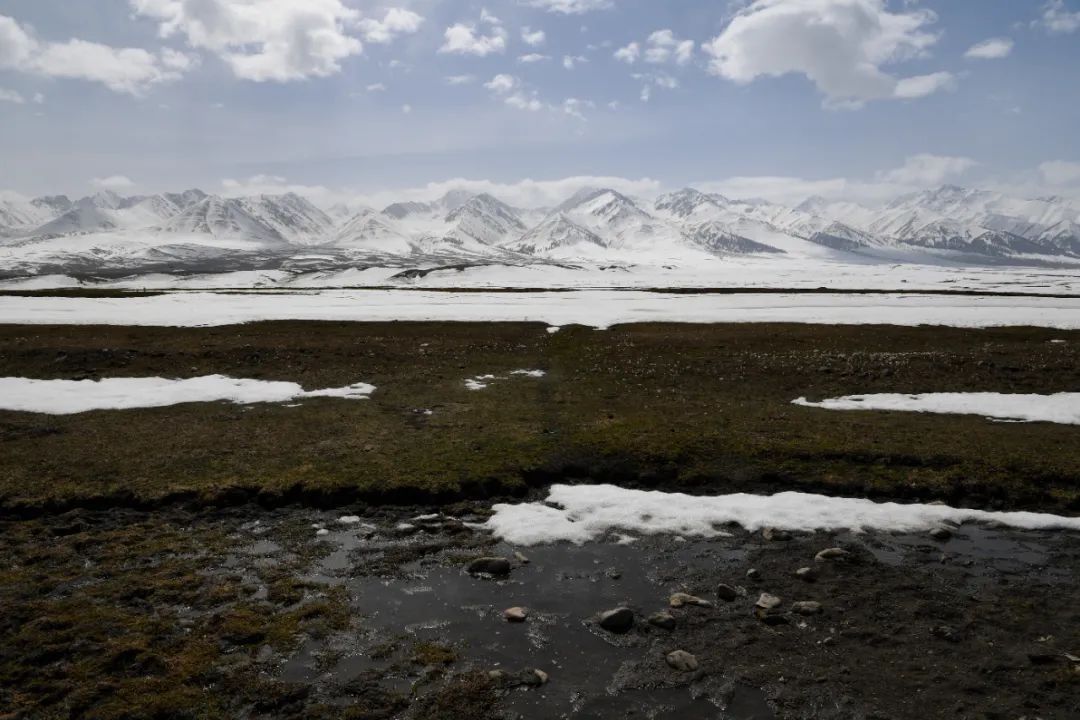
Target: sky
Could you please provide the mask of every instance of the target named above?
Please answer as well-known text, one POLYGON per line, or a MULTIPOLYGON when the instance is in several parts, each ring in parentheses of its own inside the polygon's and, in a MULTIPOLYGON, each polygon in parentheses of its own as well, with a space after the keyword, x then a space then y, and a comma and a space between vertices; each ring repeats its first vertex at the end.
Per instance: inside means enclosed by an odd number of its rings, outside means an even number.
POLYGON ((29 195, 113 189, 126 194, 192 188, 229 194, 294 190, 325 198, 422 198, 456 185, 496 191, 512 201, 547 202, 582 186, 604 184, 639 195, 688 185, 736 196, 795 202, 810 195, 873 201, 902 191, 952 182, 1032 195, 1080 193, 1080 0, 272 0, 0 0, 0 189, 29 195))

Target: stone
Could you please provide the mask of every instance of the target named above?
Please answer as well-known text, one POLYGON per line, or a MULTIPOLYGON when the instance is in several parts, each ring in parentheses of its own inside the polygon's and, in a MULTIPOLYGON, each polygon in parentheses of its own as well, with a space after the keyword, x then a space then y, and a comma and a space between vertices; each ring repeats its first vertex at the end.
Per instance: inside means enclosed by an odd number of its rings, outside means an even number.
POLYGON ((844 559, 851 554, 847 551, 838 547, 823 549, 815 555, 815 561, 823 562, 823 561, 844 559))
POLYGON ((676 626, 677 621, 674 616, 666 612, 658 612, 648 618, 648 622, 652 625, 665 630, 673 630, 676 626))
POLYGON ((733 602, 739 597, 740 593, 735 587, 721 583, 716 587, 716 595, 721 601, 728 602, 733 602))
POLYGON ((799 601, 792 604, 792 610, 796 613, 802 615, 812 615, 822 613, 822 607, 820 603, 815 601, 799 601))
POLYGON ((498 577, 504 577, 510 574, 511 568, 509 561, 504 558, 490 557, 485 557, 474 560, 467 565, 467 570, 470 574, 477 575, 488 575, 498 577))
POLYGON ((535 676, 539 679, 541 685, 547 684, 549 680, 549 675, 545 671, 538 669, 534 669, 533 672, 535 676))
POLYGON ((756 607, 766 610, 771 610, 777 608, 782 604, 782 599, 769 593, 762 593, 756 603, 756 607))
POLYGON ((746 573, 746 577, 751 580, 760 580, 761 576, 760 571, 754 568, 750 568, 746 573))
POLYGON ((952 531, 944 527, 936 527, 931 530, 929 534, 932 539, 939 541, 946 541, 952 538, 952 531))
POLYGON ((708 607, 712 607, 711 603, 698 597, 682 592, 670 595, 669 603, 672 608, 678 608, 686 606, 708 607))
POLYGON ((530 559, 519 551, 514 551, 514 558, 519 562, 523 564, 530 564, 530 559))
POLYGON ((520 684, 529 687, 539 687, 547 683, 549 675, 542 670, 534 669, 524 671, 519 675, 520 684))
POLYGON ((690 653, 683 650, 676 650, 667 654, 666 659, 667 664, 672 668, 681 672, 692 672, 698 669, 699 664, 695 656, 690 653))
POLYGON ((795 576, 800 579, 806 582, 813 582, 816 578, 816 574, 813 568, 809 567, 803 567, 795 570, 795 576))
POLYGON ((528 614, 527 609, 522 607, 511 607, 503 611, 503 616, 506 621, 512 623, 522 623, 526 621, 528 614))
POLYGON ((789 541, 793 538, 790 532, 771 527, 765 527, 762 533, 764 540, 772 542, 778 542, 789 541))
POLYGON ((781 614, 771 612, 761 607, 757 607, 754 612, 755 616, 763 623, 771 626, 788 624, 789 622, 788 618, 781 614))
POLYGON ((634 615, 633 611, 625 607, 615 608, 604 612, 600 615, 598 623, 601 628, 612 633, 626 633, 633 627, 634 621, 634 615))

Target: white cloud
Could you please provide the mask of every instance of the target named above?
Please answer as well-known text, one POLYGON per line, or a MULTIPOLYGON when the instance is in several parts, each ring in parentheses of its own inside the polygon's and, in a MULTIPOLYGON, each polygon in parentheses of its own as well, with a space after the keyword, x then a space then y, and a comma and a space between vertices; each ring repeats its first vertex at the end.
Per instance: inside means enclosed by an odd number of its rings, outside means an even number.
POLYGON ((367 92, 381 92, 386 90, 386 85, 380 82, 367 85, 365 88, 367 92))
POLYGON ((692 58, 695 46, 694 41, 678 39, 670 29, 662 29, 652 33, 647 40, 644 58, 646 62, 654 64, 662 64, 672 60, 681 65, 688 64, 692 58))
POLYGON ((967 157, 943 156, 928 154, 919 154, 907 157, 902 167, 878 173, 878 179, 883 182, 909 186, 922 187, 938 185, 952 178, 961 176, 979 163, 967 157))
POLYGON ((521 38, 526 44, 532 47, 538 47, 544 44, 546 40, 546 33, 542 30, 536 30, 534 31, 528 27, 523 27, 521 31, 521 38))
POLYGON ((489 27, 486 32, 475 24, 457 23, 446 29, 444 34, 445 42, 438 52, 483 57, 492 54, 500 54, 505 51, 507 42, 507 33, 498 18, 492 15, 486 9, 481 12, 480 23, 489 27))
POLYGON ((26 28, 21 27, 12 17, 0 16, 0 69, 8 69, 51 77, 83 80, 101 83, 115 92, 139 95, 154 85, 178 79, 195 64, 195 59, 167 47, 156 54, 143 49, 133 48, 119 48, 74 38, 62 43, 40 41, 26 28))
POLYGON ((530 7, 541 9, 554 13, 569 14, 581 14, 597 10, 608 9, 614 6, 613 0, 524 0, 524 4, 530 7))
POLYGON ((496 96, 501 97, 506 105, 517 109, 536 112, 546 107, 540 100, 535 91, 523 88, 521 81, 517 77, 507 74, 499 74, 483 85, 496 96))
POLYGON ((894 97, 898 99, 915 99, 925 97, 940 91, 956 89, 956 77, 947 72, 938 72, 931 74, 900 79, 897 83, 894 92, 894 97))
POLYGON ((855 104, 870 100, 898 97, 916 97, 948 86, 943 72, 916 78, 899 79, 883 70, 883 66, 923 56, 939 37, 924 28, 937 20, 931 10, 909 7, 907 11, 889 12, 885 0, 754 0, 737 13, 725 29, 702 49, 711 56, 709 72, 740 84, 748 84, 762 77, 777 77, 792 73, 802 74, 812 81, 830 104, 855 104))
POLYGON ((577 98, 566 98, 563 103, 562 109, 565 114, 583 121, 587 119, 584 113, 585 109, 591 109, 595 108, 595 104, 590 101, 577 98))
POLYGON ((1004 58, 1010 55, 1014 46, 1014 41, 1009 38, 991 38, 976 44, 971 47, 965 52, 964 57, 971 59, 999 59, 1004 58))
POLYGON ((135 183, 127 177, 122 175, 116 175, 103 178, 93 178, 90 183, 96 188, 107 190, 121 190, 133 187, 135 183))
POLYGON ((508 105, 515 108, 532 112, 537 112, 543 109, 544 105, 539 99, 535 91, 531 91, 527 93, 523 91, 518 91, 505 97, 504 102, 508 105))
POLYGON ((498 74, 492 78, 492 80, 484 84, 484 87, 497 94, 504 94, 513 90, 519 86, 520 82, 516 77, 508 74, 498 74))
POLYGON ((464 75, 447 76, 445 80, 448 85, 457 86, 471 84, 475 82, 476 78, 474 75, 464 75))
POLYGON ((369 18, 362 18, 357 24, 363 35, 364 40, 377 44, 388 44, 401 35, 414 33, 418 31, 424 20, 422 16, 409 10, 398 8, 390 8, 385 14, 382 21, 369 18))
MULTIPOLYGON (((159 21, 159 32, 162 37, 184 36, 190 47, 210 51, 227 63, 237 77, 248 80, 282 82, 333 75, 340 71, 342 60, 362 52, 362 42, 348 33, 347 28, 361 24, 360 12, 348 7, 340 0, 188 0, 128 0, 136 14, 159 21)), ((383 32, 401 32, 402 23, 408 22, 402 15, 388 13, 387 18, 394 28, 368 25, 374 37, 381 38, 383 32)))
POLYGON ((401 108, 403 114, 411 114, 413 110, 412 106, 409 104, 404 104, 401 108))
POLYGON ((16 104, 25 104, 26 101, 22 95, 16 91, 0 88, 0 102, 6 102, 16 104))
POLYGON ((1069 185, 1080 181, 1080 162, 1054 161, 1048 161, 1039 165, 1038 170, 1045 182, 1051 185, 1069 185))
POLYGON ((355 194, 347 191, 332 190, 324 186, 311 186, 287 182, 286 178, 274 175, 258 174, 244 180, 228 179, 222 180, 222 194, 229 197, 238 197, 262 195, 279 195, 292 193, 306 197, 320 205, 326 207, 341 203, 347 204, 355 200, 355 194))
POLYGON ((534 53, 524 55, 517 57, 517 62, 525 64, 529 64, 551 60, 551 57, 547 55, 534 53))
POLYGON ((1080 30, 1080 11, 1070 11, 1063 0, 1049 0, 1042 8, 1042 15, 1036 23, 1045 28, 1049 33, 1068 34, 1080 30))
POLYGON ((636 42, 632 42, 627 45, 616 50, 612 56, 617 60, 629 64, 634 64, 639 58, 641 54, 641 45, 636 42))
POLYGON ((40 92, 34 94, 32 99, 33 103, 38 104, 44 104, 46 100, 46 96, 40 92))
POLYGON ((513 183, 499 183, 488 180, 474 180, 458 178, 428 184, 421 187, 382 191, 372 194, 353 196, 351 200, 373 207, 383 207, 391 203, 403 201, 427 202, 441 197, 451 190, 462 190, 474 193, 488 193, 514 206, 521 207, 549 207, 559 204, 578 191, 587 188, 610 188, 632 197, 651 197, 659 193, 663 187, 658 181, 648 178, 634 180, 620 177, 578 176, 552 180, 540 180, 526 179, 513 183))
POLYGON ((587 57, 581 56, 565 55, 562 61, 563 67, 567 70, 572 70, 579 64, 587 63, 588 61, 587 57))

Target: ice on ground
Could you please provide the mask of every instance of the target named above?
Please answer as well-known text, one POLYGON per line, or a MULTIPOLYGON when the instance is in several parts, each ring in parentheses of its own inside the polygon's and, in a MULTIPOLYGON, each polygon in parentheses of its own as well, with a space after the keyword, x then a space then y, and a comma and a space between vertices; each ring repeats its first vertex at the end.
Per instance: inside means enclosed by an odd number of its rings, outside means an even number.
POLYGON ((792 401, 796 405, 834 410, 884 410, 928 413, 981 415, 998 420, 1030 422, 1048 422, 1064 424, 1080 424, 1080 393, 1060 393, 1049 395, 1027 394, 1006 394, 990 392, 978 392, 964 393, 951 393, 899 394, 893 393, 853 395, 812 402, 803 397, 792 401))
POLYGON ((367 399, 376 388, 370 384, 358 383, 344 387, 305 391, 298 383, 231 378, 219 374, 188 379, 144 378, 109 378, 98 380, 46 380, 16 377, 0 377, 0 409, 51 414, 72 414, 101 409, 127 409, 169 406, 182 403, 228 401, 238 404, 261 403, 281 403, 301 398, 329 397, 354 400, 367 399))
POLYGON ((1064 529, 1080 531, 1080 519, 1032 512, 996 512, 953 508, 941 505, 878 503, 866 499, 833 497, 796 492, 784 492, 769 496, 742 494, 703 496, 625 489, 610 485, 553 485, 545 502, 494 505, 494 514, 482 526, 507 543, 523 546, 564 541, 582 545, 611 533, 669 534, 682 537, 716 537, 725 534, 721 526, 733 522, 753 532, 767 526, 796 531, 847 529, 857 531, 873 529, 902 532, 927 531, 944 523, 993 522, 1025 529, 1064 529))
MULTIPOLYGON (((492 382, 508 379, 508 376, 497 376, 492 374, 488 374, 466 379, 464 382, 466 388, 470 390, 477 391, 486 389, 492 382)), ((546 376, 546 372, 541 370, 514 370, 509 373, 509 376, 522 376, 534 378, 541 378, 546 376)))
POLYGON ((358 290, 348 291, 211 293, 187 292, 131 297, 0 296, 0 317, 8 324, 90 324, 175 327, 216 326, 269 320, 384 321, 536 322, 551 326, 582 325, 600 328, 636 322, 728 323, 784 322, 818 324, 851 324, 934 325, 971 328, 1022 326, 1080 329, 1080 297, 990 297, 901 294, 868 295, 833 293, 706 294, 608 290, 536 292, 443 292, 400 290, 358 290))

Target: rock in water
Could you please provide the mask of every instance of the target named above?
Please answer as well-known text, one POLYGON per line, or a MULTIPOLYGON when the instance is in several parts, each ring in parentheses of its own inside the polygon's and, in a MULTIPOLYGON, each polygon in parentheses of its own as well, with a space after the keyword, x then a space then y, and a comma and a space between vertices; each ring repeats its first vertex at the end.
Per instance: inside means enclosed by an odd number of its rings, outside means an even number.
POLYGON ((775 542, 789 541, 793 538, 790 532, 771 527, 766 527, 762 534, 764 539, 768 541, 775 542))
POLYGON ((669 653, 666 657, 667 664, 674 669, 683 672, 691 672, 698 669, 699 664, 695 656, 690 653, 683 650, 676 650, 669 653))
POLYGON ((670 596, 669 603, 672 608, 678 608, 689 605, 701 607, 711 607, 711 603, 698 597, 684 593, 676 593, 670 596))
POLYGON ((812 615, 822 613, 822 607, 820 603, 815 601, 799 601, 792 604, 792 609, 795 613, 803 615, 812 615))
POLYGON ((477 575, 481 574, 499 577, 504 577, 510 574, 511 568, 509 561, 504 558, 490 557, 476 559, 469 564, 467 569, 470 574, 477 575))
POLYGON ((821 562, 831 560, 837 560, 846 558, 851 554, 847 551, 838 547, 824 549, 815 555, 815 560, 821 562))
POLYGON ((512 607, 504 611, 503 616, 506 621, 513 623, 521 623, 526 621, 528 613, 527 609, 520 607, 512 607))
POLYGON ((756 603, 756 606, 765 610, 771 610, 777 608, 782 604, 782 599, 769 593, 762 593, 756 603))
POLYGON ((674 616, 666 612, 659 612, 649 617, 648 622, 652 625, 665 630, 673 630, 676 626, 677 621, 674 616))
POLYGON ((609 610, 601 614, 598 623, 601 628, 613 633, 624 633, 629 631, 633 627, 634 621, 634 615, 633 611, 625 607, 621 607, 615 609, 609 610))
POLYGON ((717 586, 716 593, 717 597, 722 601, 727 602, 732 602, 738 598, 740 594, 736 588, 726 584, 720 584, 717 586))

